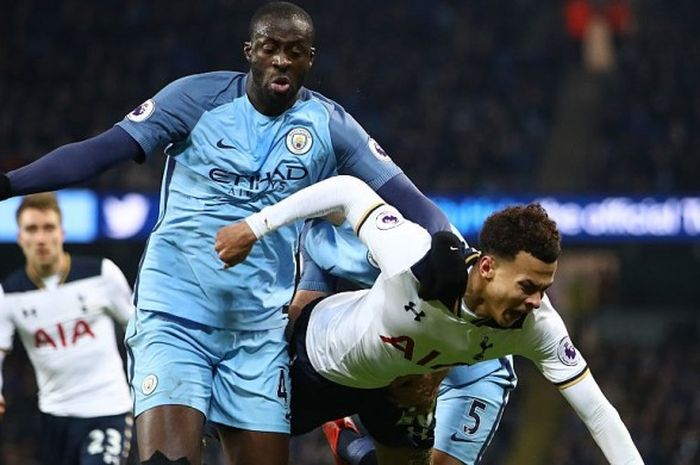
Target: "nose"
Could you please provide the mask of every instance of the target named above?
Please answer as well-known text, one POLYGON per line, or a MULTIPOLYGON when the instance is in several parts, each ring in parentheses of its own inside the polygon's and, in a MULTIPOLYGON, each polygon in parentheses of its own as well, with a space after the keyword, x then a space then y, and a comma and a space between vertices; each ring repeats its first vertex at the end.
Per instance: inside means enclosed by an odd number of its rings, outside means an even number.
POLYGON ((273 57, 272 62, 273 66, 275 66, 279 68, 286 68, 291 64, 291 60, 288 57, 284 52, 282 52, 277 54, 273 57))
POLYGON ((525 301, 525 303, 528 309, 532 310, 533 309, 537 309, 540 307, 542 299, 542 294, 538 292, 536 292, 528 297, 525 301))
POLYGON ((40 244, 44 244, 48 242, 49 234, 44 231, 40 230, 36 234, 35 238, 37 243, 40 244))

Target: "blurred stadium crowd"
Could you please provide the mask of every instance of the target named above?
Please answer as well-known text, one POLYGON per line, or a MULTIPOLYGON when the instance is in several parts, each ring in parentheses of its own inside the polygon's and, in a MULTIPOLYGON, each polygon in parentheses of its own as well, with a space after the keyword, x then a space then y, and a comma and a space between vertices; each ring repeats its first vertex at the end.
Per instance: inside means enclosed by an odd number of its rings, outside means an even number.
MULTIPOLYGON (((362 123, 423 191, 434 194, 575 191, 579 193, 697 193, 700 159, 700 30, 697 26, 700 10, 697 0, 439 0, 329 2, 299 1, 313 16, 317 30, 318 57, 307 85, 338 101, 362 123)), ((102 132, 168 82, 182 75, 220 69, 246 70, 242 54, 249 15, 260 2, 224 0, 64 0, 60 2, 1 1, 0 30, 0 170, 7 171, 31 161, 56 146, 102 132)), ((688 465, 700 463, 700 348, 697 328, 686 326, 682 332, 666 332, 657 344, 619 343, 596 339, 582 348, 609 398, 620 410, 648 465, 688 465)), ((36 440, 35 389, 27 361, 16 355, 5 364, 5 389, 9 410, 0 428, 3 449, 0 465, 29 464, 36 440)), ((590 465, 606 463, 573 413, 563 416, 548 457, 531 463, 590 465)), ((155 190, 159 183, 163 159, 110 171, 91 184, 96 189, 155 190)), ((504 463, 515 433, 519 404, 516 396, 484 464, 504 463)), ((305 446, 295 445, 294 464, 330 463, 330 456, 318 458, 316 436, 305 446)))
MULTIPOLYGON (((350 7, 342 2, 303 2, 316 21, 318 57, 308 85, 343 103, 423 189, 430 192, 537 192, 548 189, 547 181, 536 174, 545 157, 566 157, 568 146, 553 154, 554 132, 564 124, 594 125, 588 140, 586 175, 576 189, 627 193, 655 191, 673 192, 697 190, 699 131, 700 92, 698 88, 699 32, 692 19, 698 13, 697 1, 679 0, 672 4, 658 0, 558 0, 382 1, 358 0, 350 7), (596 72, 595 95, 587 98, 598 102, 595 122, 566 117, 567 109, 556 103, 571 85, 570 75, 583 73, 581 52, 598 9, 607 31, 597 35, 612 42, 610 65, 596 72)), ((3 97, 0 113, 0 137, 3 141, 2 171, 16 167, 57 146, 104 130, 168 82, 183 75, 217 69, 246 69, 240 45, 247 35, 247 17, 259 1, 118 0, 43 2, 8 2, 0 18, 0 87, 3 97)), ((157 188, 161 159, 149 170, 134 170, 131 176, 103 176, 99 188, 157 188)))

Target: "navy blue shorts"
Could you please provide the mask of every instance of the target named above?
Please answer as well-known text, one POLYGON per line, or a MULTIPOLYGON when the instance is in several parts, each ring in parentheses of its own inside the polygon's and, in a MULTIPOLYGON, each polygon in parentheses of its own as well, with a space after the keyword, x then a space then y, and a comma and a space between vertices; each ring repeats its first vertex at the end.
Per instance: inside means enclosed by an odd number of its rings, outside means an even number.
POLYGON ((305 343, 307 328, 311 312, 320 299, 306 306, 296 321, 290 346, 292 361, 290 371, 292 387, 291 406, 292 417, 291 421, 292 435, 300 435, 308 432, 328 421, 356 414, 371 436, 381 444, 391 447, 403 447, 427 449, 433 445, 435 423, 433 414, 425 415, 415 415, 411 409, 401 408, 390 400, 387 388, 373 389, 361 389, 344 386, 328 380, 315 371, 308 358, 305 343))
POLYGON ((45 465, 124 465, 130 449, 133 421, 130 413, 118 415, 90 418, 62 417, 41 413, 42 441, 39 456, 41 463, 45 465))

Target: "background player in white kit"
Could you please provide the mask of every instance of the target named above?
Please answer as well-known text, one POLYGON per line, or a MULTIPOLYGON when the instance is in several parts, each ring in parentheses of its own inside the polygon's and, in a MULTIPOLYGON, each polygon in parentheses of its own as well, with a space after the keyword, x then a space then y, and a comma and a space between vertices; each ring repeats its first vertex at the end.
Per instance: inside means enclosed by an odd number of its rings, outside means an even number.
POLYGON ((247 218, 246 222, 224 228, 218 234, 216 247, 222 260, 231 266, 242 259, 260 236, 292 220, 343 212, 382 270, 371 290, 336 294, 306 308, 296 324, 292 345, 297 354, 292 369, 292 430, 298 433, 311 429, 328 419, 358 412, 368 430, 382 446, 377 449, 381 464, 429 462, 429 454, 409 450, 388 433, 381 412, 393 408, 386 389, 398 376, 432 373, 454 366, 516 353, 532 360, 545 377, 555 384, 586 424, 610 464, 643 464, 640 456, 616 410, 603 395, 583 359, 571 342, 562 320, 543 293, 553 280, 560 251, 559 232, 539 204, 507 209, 488 218, 481 233, 483 255, 465 265, 465 253, 457 236, 443 232, 431 236, 423 228, 406 220, 362 183, 350 177, 336 177, 304 190, 247 218))
MULTIPOLYGON (((17 210, 18 242, 26 258, 26 266, 9 275, 0 286, 0 364, 11 347, 16 330, 35 371, 39 391, 38 400, 42 423, 40 461, 47 465, 74 465, 123 464, 128 454, 131 435, 131 400, 121 358, 118 351, 113 320, 124 326, 133 312, 130 288, 123 274, 114 263, 107 259, 69 256, 63 249, 64 235, 61 223, 61 212, 54 193, 25 196, 17 210)), ((0 415, 5 413, 5 399, 0 395, 0 415)))

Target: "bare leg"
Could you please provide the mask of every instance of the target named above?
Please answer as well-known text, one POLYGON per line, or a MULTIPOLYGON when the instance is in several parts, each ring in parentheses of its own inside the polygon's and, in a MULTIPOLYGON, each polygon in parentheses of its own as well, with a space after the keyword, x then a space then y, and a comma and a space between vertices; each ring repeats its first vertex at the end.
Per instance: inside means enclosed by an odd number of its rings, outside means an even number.
POLYGON ((191 465, 197 465, 201 464, 201 453, 204 415, 197 410, 189 407, 177 405, 164 405, 147 410, 138 416, 136 420, 138 447, 140 460, 144 461, 151 458, 158 450, 170 460, 176 460, 185 456, 191 465))
POLYGON ((218 427, 225 459, 227 465, 287 465, 289 452, 289 435, 280 433, 258 432, 237 429, 220 425, 218 427))
POLYGON ((465 465, 461 461, 446 453, 435 449, 433 449, 432 456, 432 465, 465 465))

